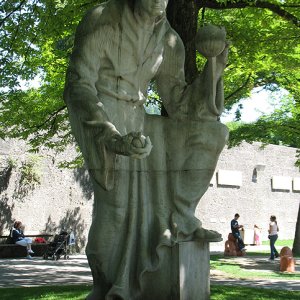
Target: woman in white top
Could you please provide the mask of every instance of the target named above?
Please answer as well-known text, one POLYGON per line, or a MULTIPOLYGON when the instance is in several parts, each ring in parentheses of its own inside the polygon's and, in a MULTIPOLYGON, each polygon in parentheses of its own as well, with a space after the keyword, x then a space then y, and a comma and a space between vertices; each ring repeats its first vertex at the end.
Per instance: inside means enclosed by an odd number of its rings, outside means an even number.
POLYGON ((270 260, 274 260, 274 256, 275 257, 277 258, 279 255, 275 247, 275 243, 278 238, 278 234, 279 228, 276 220, 276 216, 272 215, 270 218, 269 228, 268 232, 269 232, 270 246, 271 251, 270 260))

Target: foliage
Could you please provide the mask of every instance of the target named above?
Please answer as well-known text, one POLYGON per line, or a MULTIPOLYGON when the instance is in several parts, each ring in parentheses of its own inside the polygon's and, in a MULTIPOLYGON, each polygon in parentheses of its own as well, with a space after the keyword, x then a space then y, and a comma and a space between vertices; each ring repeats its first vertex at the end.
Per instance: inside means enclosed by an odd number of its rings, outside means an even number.
POLYGON ((17 199, 20 201, 24 201, 24 199, 28 194, 29 192, 34 190, 36 186, 40 184, 41 182, 41 168, 40 170, 41 164, 41 159, 40 155, 32 154, 27 159, 22 162, 21 161, 21 165, 18 169, 18 177, 13 195, 13 199, 17 199))
MULTIPOLYGON (((231 137, 229 142, 229 146, 232 147, 239 145, 242 141, 246 141, 250 143, 254 141, 258 141, 267 144, 271 143, 272 144, 289 146, 297 148, 300 148, 300 128, 299 124, 300 118, 300 108, 298 103, 294 101, 291 97, 287 97, 283 102, 281 107, 275 110, 273 114, 260 117, 255 123, 247 123, 235 122, 227 124, 230 130, 231 137)), ((300 165, 300 161, 299 159, 295 165, 300 165)))
MULTIPOLYGON (((101 2, 96 0, 34 0, 24 1, 9 0, 0 2, 0 90, 0 137, 22 138, 28 140, 34 151, 43 145, 61 150, 72 141, 66 107, 62 98, 65 73, 69 56, 72 50, 75 28, 87 9, 101 2), (25 83, 36 78, 40 80, 40 88, 21 88, 25 83)), ((241 98, 247 96, 253 87, 262 86, 269 89, 284 88, 289 91, 295 102, 299 103, 300 84, 299 77, 299 6, 297 1, 289 0, 282 1, 272 0, 267 1, 223 0, 206 1, 194 0, 193 16, 184 22, 186 26, 199 14, 199 25, 205 23, 214 23, 226 27, 231 45, 229 63, 225 73, 225 85, 226 105, 228 109, 241 98)), ((170 0, 168 5, 175 10, 180 3, 187 9, 191 2, 187 0, 178 2, 170 0)), ((258 124, 258 129, 264 129, 270 125, 270 120, 265 120, 258 124)), ((185 43, 190 43, 183 36, 184 29, 182 25, 178 30, 185 43)), ((197 61, 199 70, 204 62, 198 55, 197 61)), ((196 54, 187 51, 187 62, 196 54)), ((156 95, 150 95, 149 102, 158 100, 156 95)), ((249 141, 251 135, 243 134, 249 141)), ((177 13, 184 13, 184 9, 177 13)))
MULTIPOLYGON (((225 26, 228 38, 231 42, 229 61, 228 67, 225 71, 224 81, 226 102, 226 107, 229 108, 232 104, 249 95, 249 94, 254 87, 264 87, 271 90, 282 88, 288 90, 293 97, 295 101, 299 101, 300 75, 300 70, 298 62, 300 57, 300 50, 299 43, 296 42, 300 35, 299 26, 294 26, 282 18, 276 17, 275 13, 267 9, 261 9, 256 7, 254 3, 250 7, 242 9, 226 9, 216 12, 212 10, 206 10, 206 21, 225 26)), ((300 16, 300 9, 294 11, 300 16)))
POLYGON ((9 157, 8 156, 7 161, 8 168, 16 168, 17 166, 17 160, 11 157, 9 157))
POLYGON ((40 163, 41 157, 35 155, 31 155, 27 160, 23 162, 21 167, 20 168, 20 172, 21 176, 20 180, 20 184, 24 186, 33 187, 37 184, 41 184, 41 180, 40 163))

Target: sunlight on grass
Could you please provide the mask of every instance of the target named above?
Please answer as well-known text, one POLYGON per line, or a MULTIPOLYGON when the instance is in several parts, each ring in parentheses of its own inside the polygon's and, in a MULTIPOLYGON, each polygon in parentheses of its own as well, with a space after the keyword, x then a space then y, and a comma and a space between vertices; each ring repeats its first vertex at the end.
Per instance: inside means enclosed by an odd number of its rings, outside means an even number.
POLYGON ((211 268, 225 273, 225 277, 226 276, 233 278, 241 278, 245 279, 249 278, 262 278, 271 279, 294 280, 300 280, 300 272, 292 273, 287 273, 279 272, 279 265, 272 265, 267 261, 265 262, 259 261, 257 265, 250 266, 244 265, 240 261, 233 258, 226 258, 222 255, 212 255, 210 259, 210 264, 211 268))
MULTIPOLYGON (((293 247, 293 244, 294 240, 292 239, 290 240, 277 240, 276 242, 276 246, 287 246, 291 248, 293 247)), ((269 245, 269 240, 265 241, 262 241, 262 245, 269 245)))
MULTIPOLYGON (((39 299, 48 300, 84 300, 91 289, 91 286, 81 285, 79 286, 56 286, 40 287, 18 288, 5 288, 1 289, 1 300, 15 299, 30 300, 35 300, 39 299)), ((242 287, 238 287, 215 285, 211 285, 211 300, 238 300, 242 299, 253 300, 279 300, 283 299, 296 300, 300 299, 300 292, 290 291, 283 291, 266 289, 242 287)))
POLYGON ((90 291, 92 286, 84 285, 79 286, 43 286, 39 287, 17 288, 5 288, 1 289, 1 300, 12 299, 33 300, 37 299, 50 300, 71 300, 69 299, 76 300, 84 300, 90 291))
POLYGON ((243 299, 252 300, 280 300, 284 299, 295 300, 300 300, 300 292, 291 291, 275 290, 268 289, 252 288, 226 286, 216 285, 211 285, 211 300, 239 300, 243 299))

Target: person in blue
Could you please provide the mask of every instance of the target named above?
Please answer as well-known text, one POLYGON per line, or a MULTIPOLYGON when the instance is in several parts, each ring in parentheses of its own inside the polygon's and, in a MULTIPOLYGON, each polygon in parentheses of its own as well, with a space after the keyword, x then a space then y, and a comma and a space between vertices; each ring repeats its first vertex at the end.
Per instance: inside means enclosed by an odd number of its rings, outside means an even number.
POLYGON ((26 247, 27 253, 27 258, 29 259, 33 258, 29 255, 34 253, 31 248, 32 240, 31 238, 25 237, 22 228, 22 224, 20 221, 16 221, 11 231, 11 237, 14 243, 19 245, 22 246, 26 247))
POLYGON ((233 236, 237 239, 238 243, 238 248, 239 246, 240 251, 245 251, 245 245, 242 238, 240 234, 240 229, 243 228, 243 225, 239 225, 238 222, 238 220, 240 216, 238 213, 236 213, 233 220, 231 222, 231 229, 233 236))

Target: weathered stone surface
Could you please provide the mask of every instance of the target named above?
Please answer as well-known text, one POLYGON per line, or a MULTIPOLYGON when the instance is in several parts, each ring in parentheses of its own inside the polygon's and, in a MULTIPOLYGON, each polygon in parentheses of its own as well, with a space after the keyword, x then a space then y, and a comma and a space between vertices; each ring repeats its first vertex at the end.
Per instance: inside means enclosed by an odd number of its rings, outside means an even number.
MULTIPOLYGON (((224 102, 222 73, 226 64, 228 51, 224 33, 221 38, 223 47, 216 58, 212 52, 202 73, 189 85, 185 82, 184 69, 184 48, 180 37, 170 26, 165 16, 166 1, 139 0, 135 2, 110 0, 89 11, 77 28, 74 49, 68 70, 64 98, 68 107, 72 129, 87 164, 93 185, 95 202, 93 219, 86 251, 93 275, 94 289, 87 299, 145 299, 143 284, 148 273, 154 272, 163 264, 170 266, 174 263, 169 251, 178 243, 194 240, 205 242, 222 240, 220 234, 203 228, 200 221, 194 215, 197 204, 209 186, 220 153, 225 145, 228 135, 228 129, 217 120, 222 111, 224 102), (143 106, 147 95, 148 86, 151 80, 155 80, 157 88, 168 114, 169 118, 146 116, 143 106)), ((197 291, 189 293, 185 286, 189 283, 181 277, 180 299, 206 298, 208 286, 203 287, 202 296, 197 291)), ((207 267, 203 272, 192 271, 197 280, 208 281, 207 267)), ((167 294, 161 291, 159 299, 166 299, 170 289, 169 280, 164 280, 162 286, 167 294)), ((189 248, 189 252, 196 254, 196 248, 189 248)), ((190 260, 183 265, 190 270, 190 260)), ((155 299, 153 292, 148 296, 155 299)))

